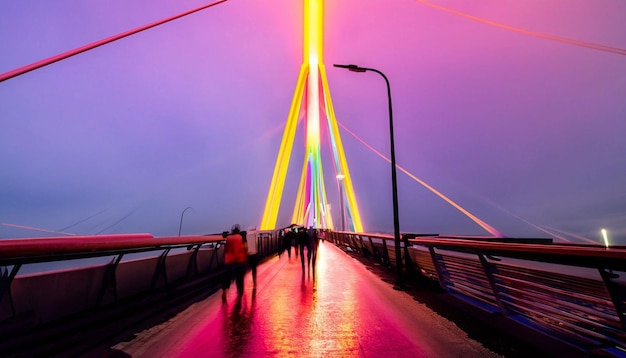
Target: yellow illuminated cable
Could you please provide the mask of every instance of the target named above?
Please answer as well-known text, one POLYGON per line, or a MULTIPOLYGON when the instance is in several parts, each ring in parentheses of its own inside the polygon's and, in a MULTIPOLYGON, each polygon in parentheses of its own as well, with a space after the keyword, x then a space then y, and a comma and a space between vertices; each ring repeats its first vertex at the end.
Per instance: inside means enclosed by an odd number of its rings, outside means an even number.
POLYGON ((275 228, 277 218, 283 191, 285 179, 289 163, 297 126, 297 120, 304 90, 304 86, 308 71, 308 66, 302 65, 299 75, 287 122, 281 143, 267 199, 266 200, 265 208, 260 227, 261 230, 270 230, 275 228))
POLYGON ((329 211, 323 173, 320 144, 321 106, 323 100, 326 105, 326 117, 333 140, 331 144, 338 155, 335 155, 336 167, 346 178, 343 183, 349 215, 348 220, 353 222, 353 226, 356 231, 362 231, 362 225, 345 156, 331 103, 323 60, 323 0, 304 0, 303 55, 303 63, 299 77, 276 163, 260 227, 264 230, 274 229, 276 224, 297 125, 297 119, 303 100, 306 114, 306 122, 304 127, 306 132, 305 155, 301 176, 292 216, 292 223, 323 228, 332 228, 333 224, 329 211))

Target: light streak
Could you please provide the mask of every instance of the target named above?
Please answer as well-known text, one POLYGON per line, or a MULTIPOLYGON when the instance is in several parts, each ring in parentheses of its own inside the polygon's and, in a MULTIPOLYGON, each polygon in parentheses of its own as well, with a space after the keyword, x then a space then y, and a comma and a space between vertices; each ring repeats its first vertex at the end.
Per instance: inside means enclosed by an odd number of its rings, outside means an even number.
POLYGON ((597 245, 599 243, 595 240, 593 240, 588 238, 581 235, 558 229, 552 227, 544 226, 547 229, 566 235, 570 236, 574 238, 585 242, 588 243, 597 245))
POLYGON ((479 194, 480 199, 494 207, 523 222, 534 228, 547 234, 557 239, 567 242, 572 242, 565 235, 579 240, 585 242, 597 245, 597 241, 588 238, 577 234, 562 230, 547 226, 540 226, 529 221, 515 214, 489 199, 479 194))
POLYGON ((603 228, 604 229, 601 229, 602 236, 605 243, 605 245, 608 249, 609 245, 607 233, 607 230, 603 228))
MULTIPOLYGON (((503 237, 505 236, 496 229, 480 219, 440 192, 396 163, 396 168, 404 173, 412 179, 416 181, 465 215, 481 227, 495 237, 503 237)), ((391 160, 371 146, 351 131, 343 124, 339 123, 340 126, 355 138, 369 149, 389 163, 391 163, 391 160)))
POLYGON ((527 224, 537 229, 538 230, 543 232, 551 236, 556 239, 567 242, 571 242, 572 241, 566 238, 566 237, 559 234, 554 231, 551 231, 551 228, 544 228, 529 222, 528 221, 518 217, 518 219, 522 220, 523 221, 527 224))
POLYGON ((582 41, 568 38, 530 31, 481 18, 448 8, 434 4, 426 0, 415 0, 418 2, 429 7, 443 11, 492 26, 540 38, 546 39, 563 43, 592 49, 607 52, 614 53, 620 55, 626 55, 626 49, 619 48, 595 43, 582 41))
MULTIPOLYGON (((553 238, 563 241, 568 242, 572 242, 569 239, 559 234, 554 232, 555 231, 560 231, 553 228, 544 228, 532 223, 525 219, 513 213, 506 209, 489 199, 479 195, 480 198, 488 203, 494 207, 498 209, 536 229, 549 235, 553 238), (553 231, 548 231, 552 229, 553 231)), ((563 233, 565 232, 560 232, 563 233)))
POLYGON ((75 236, 76 234, 59 231, 56 231, 45 229, 33 227, 21 225, 12 224, 8 223, 0 223, 0 225, 8 227, 23 229, 28 230, 44 232, 58 234, 66 235, 71 236, 75 236))

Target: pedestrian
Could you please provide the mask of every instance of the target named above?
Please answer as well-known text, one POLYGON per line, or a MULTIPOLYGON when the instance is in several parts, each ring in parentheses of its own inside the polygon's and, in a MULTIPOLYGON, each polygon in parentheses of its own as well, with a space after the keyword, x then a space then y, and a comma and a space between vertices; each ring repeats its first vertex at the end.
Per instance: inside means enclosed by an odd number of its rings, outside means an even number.
POLYGON ((299 247, 298 237, 301 232, 299 228, 296 226, 292 227, 292 229, 293 232, 291 245, 294 247, 295 255, 297 257, 298 257, 299 251, 298 247, 299 247))
POLYGON ((285 228, 286 232, 285 232, 283 244, 286 251, 287 251, 289 259, 291 259, 291 248, 295 233, 294 233, 292 228, 285 228))
POLYGON ((278 236, 278 243, 279 245, 278 254, 279 259, 283 253, 285 249, 285 245, 284 240, 285 242, 284 234, 285 236, 285 230, 283 229, 279 229, 277 234, 278 236))
POLYGON ((305 268, 305 263, 304 248, 307 247, 307 257, 308 265, 310 268, 311 251, 308 247, 309 243, 309 236, 308 231, 304 226, 298 230, 297 238, 298 242, 298 247, 300 254, 303 273, 305 268))
POLYGON ((256 227, 248 230, 248 232, 243 231, 246 242, 247 240, 247 246, 248 262, 250 266, 253 280, 253 287, 256 288, 257 282, 257 278, 258 254, 258 240, 256 231, 256 227))
POLYGON ((222 234, 225 239, 225 250, 224 254, 225 262, 225 272, 222 284, 223 293, 222 298, 225 302, 227 293, 233 279, 235 280, 238 294, 238 297, 243 296, 244 288, 244 276, 246 271, 247 255, 248 250, 245 233, 243 235, 238 224, 234 224, 231 229, 231 233, 225 232, 222 234))
POLYGON ((312 227, 310 227, 308 232, 309 236, 308 245, 308 252, 309 262, 313 261, 312 262, 312 267, 315 271, 315 267, 317 255, 317 251, 319 244, 319 235, 318 230, 312 227))

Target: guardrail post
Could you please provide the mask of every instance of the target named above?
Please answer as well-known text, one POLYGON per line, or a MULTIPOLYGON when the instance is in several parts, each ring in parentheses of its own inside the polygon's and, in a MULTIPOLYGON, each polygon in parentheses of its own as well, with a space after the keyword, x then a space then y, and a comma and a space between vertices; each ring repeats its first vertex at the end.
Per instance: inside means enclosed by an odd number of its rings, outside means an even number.
POLYGON ((12 296, 11 293, 11 284, 17 273, 23 264, 18 263, 12 266, 10 274, 7 267, 2 267, 2 273, 0 276, 0 301, 2 300, 5 294, 7 294, 9 302, 11 309, 11 313, 13 317, 16 314, 12 296))
POLYGON ((105 294, 109 290, 111 290, 113 295, 113 301, 117 302, 118 298, 117 291, 116 274, 116 270, 124 254, 118 254, 116 258, 112 262, 107 265, 103 279, 102 285, 96 302, 96 307, 100 307, 104 299, 105 294))
POLYGON ((360 247, 359 248, 359 243, 357 239, 356 240, 357 235, 351 234, 348 235, 348 236, 351 247, 353 247, 354 250, 361 254, 362 254, 362 251, 360 247))
POLYGON ((432 246, 428 246, 428 249, 430 253, 431 257, 431 259, 436 270, 440 286, 440 287, 446 291, 449 291, 446 281, 445 277, 447 277, 447 275, 444 271, 443 267, 441 267, 442 265, 437 257, 437 253, 435 252, 435 248, 432 246))
POLYGON ((168 284, 166 268, 165 263, 167 255, 169 254, 170 248, 166 248, 161 254, 157 263, 151 284, 149 289, 153 290, 156 287, 158 279, 162 277, 164 281, 164 285, 168 284))
POLYGON ((626 327, 626 324, 624 316, 625 312, 624 301, 622 301, 626 298, 625 289, 621 286, 612 281, 620 276, 612 272, 608 272, 603 268, 597 268, 600 274, 608 291, 619 319, 622 327, 626 327))
POLYGON ((403 234, 402 239, 404 246, 405 269, 408 278, 414 278, 416 277, 415 273, 416 271, 409 253, 409 247, 408 236, 403 234))
POLYGON ((202 244, 192 245, 191 247, 194 251, 191 256, 188 265, 186 275, 187 279, 188 278, 198 275, 197 258, 199 250, 199 249, 202 244))
POLYGON ((375 247, 371 236, 368 236, 369 241, 372 249, 372 256, 380 262, 382 263, 382 257, 378 251, 379 250, 375 247))
POLYGON ((365 246, 363 242, 363 238, 362 235, 357 235, 359 239, 361 250, 362 255, 364 258, 368 258, 370 256, 368 251, 365 246))
POLYGON ((495 266, 486 260, 485 255, 479 252, 477 254, 483 267, 485 274, 490 285, 496 302, 502 314, 507 316, 511 313, 509 311, 503 303, 500 297, 499 291, 493 273, 497 270, 495 266))
POLYGON ((382 238, 383 243, 384 255, 383 260, 385 265, 387 266, 391 266, 391 262, 387 245, 387 240, 383 239, 382 238))
MULTIPOLYGON (((219 248, 224 245, 224 242, 217 242, 219 243, 215 243, 213 247, 213 252, 211 256, 211 260, 209 264, 209 271, 211 271, 213 267, 213 263, 217 258, 219 248)), ((220 263, 216 264, 219 265, 219 264, 220 263)))

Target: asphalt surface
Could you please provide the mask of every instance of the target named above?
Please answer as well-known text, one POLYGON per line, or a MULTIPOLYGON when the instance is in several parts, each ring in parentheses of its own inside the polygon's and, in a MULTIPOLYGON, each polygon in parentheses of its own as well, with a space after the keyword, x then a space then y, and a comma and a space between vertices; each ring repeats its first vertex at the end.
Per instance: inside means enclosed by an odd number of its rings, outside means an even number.
POLYGON ((394 290, 392 284, 330 243, 320 243, 316 268, 306 267, 303 272, 299 256, 274 257, 259 266, 257 287, 253 285, 250 273, 246 277, 243 297, 238 297, 234 283, 224 299, 221 290, 185 308, 166 321, 138 332, 108 348, 108 356, 157 357, 257 357, 261 356, 292 357, 494 357, 502 356, 486 348, 451 321, 436 312, 407 292, 394 290))

